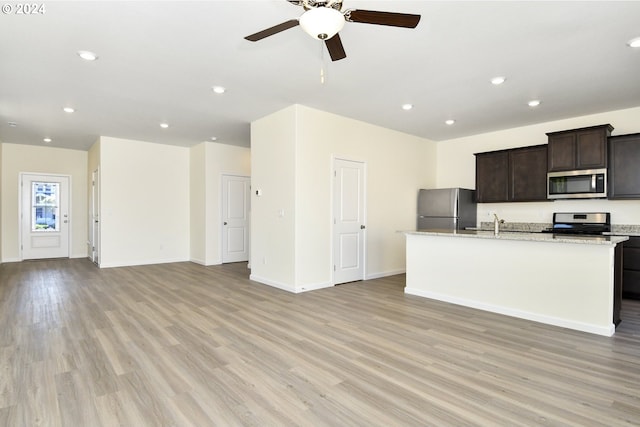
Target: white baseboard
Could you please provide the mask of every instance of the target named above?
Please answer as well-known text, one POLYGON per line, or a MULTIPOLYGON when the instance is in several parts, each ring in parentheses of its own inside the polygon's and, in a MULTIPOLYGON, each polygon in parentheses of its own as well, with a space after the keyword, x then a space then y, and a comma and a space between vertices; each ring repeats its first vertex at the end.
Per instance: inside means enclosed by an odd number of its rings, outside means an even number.
POLYGON ((250 276, 250 280, 266 285, 274 287, 288 292, 295 293, 299 293, 311 291, 334 286, 333 284, 327 283, 322 283, 307 285, 302 285, 297 287, 277 282, 267 279, 262 278, 258 276, 251 274, 250 276))
POLYGON ((335 286, 331 283, 325 283, 327 282, 323 283, 311 284, 302 285, 297 287, 297 293, 305 292, 322 289, 331 287, 335 286))
POLYGON ((367 274, 365 277, 365 280, 368 280, 380 278, 403 274, 407 273, 405 269, 401 269, 403 270, 398 270, 383 272, 367 274))
POLYGON ((294 287, 270 280, 262 278, 253 274, 251 274, 249 278, 253 281, 266 285, 280 289, 288 292, 295 293, 296 293, 296 291, 295 287, 294 287))
POLYGON ((130 262, 111 262, 107 263, 103 262, 100 263, 100 268, 114 268, 119 267, 138 266, 145 265, 164 264, 171 263, 188 262, 191 260, 184 258, 175 259, 153 260, 136 261, 130 262))
POLYGON ((608 327, 576 321, 570 319, 558 318, 520 310, 516 310, 508 307, 493 305, 474 300, 458 298, 413 288, 405 288, 405 293, 463 306, 509 316, 565 328, 606 336, 612 336, 615 332, 615 326, 612 322, 608 327))
POLYGON ((219 260, 212 263, 208 263, 204 261, 205 260, 191 258, 189 261, 203 266, 209 266, 218 265, 222 264, 219 260))

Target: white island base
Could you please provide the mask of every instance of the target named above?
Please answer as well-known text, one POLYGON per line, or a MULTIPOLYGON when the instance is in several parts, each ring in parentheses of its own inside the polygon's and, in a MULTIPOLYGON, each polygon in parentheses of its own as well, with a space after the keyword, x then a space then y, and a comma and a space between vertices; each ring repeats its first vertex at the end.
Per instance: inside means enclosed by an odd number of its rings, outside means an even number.
POLYGON ((405 293, 553 325, 606 336, 614 335, 614 274, 616 258, 616 245, 627 238, 603 237, 581 238, 556 238, 552 235, 520 233, 494 235, 490 232, 458 231, 407 232, 407 272, 405 293))

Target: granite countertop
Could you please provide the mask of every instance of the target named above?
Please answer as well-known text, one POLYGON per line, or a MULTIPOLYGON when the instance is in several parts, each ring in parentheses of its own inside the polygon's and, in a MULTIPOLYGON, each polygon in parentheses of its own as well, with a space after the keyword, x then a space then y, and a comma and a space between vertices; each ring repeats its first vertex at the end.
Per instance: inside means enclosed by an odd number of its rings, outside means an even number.
POLYGON ((615 245, 629 239, 628 235, 620 236, 614 235, 592 236, 568 235, 560 235, 548 233, 517 231, 502 231, 496 236, 493 230, 459 230, 431 229, 429 230, 406 231, 405 234, 412 235, 439 236, 469 238, 495 239, 504 240, 565 243, 585 244, 606 245, 615 245))
MULTIPOLYGON (((532 223, 512 222, 508 221, 500 225, 500 230, 507 232, 539 232, 552 227, 553 223, 532 223)), ((640 236, 640 225, 634 224, 611 224, 611 232, 605 233, 605 235, 624 236, 640 236)), ((492 231, 494 226, 493 221, 489 222, 482 221, 479 228, 477 229, 480 230, 492 231)))
POLYGON ((611 235, 634 236, 640 236, 640 225, 628 225, 612 224, 612 232, 605 234, 611 235))
POLYGON ((636 237, 640 237, 640 232, 630 232, 616 231, 613 231, 609 232, 605 232, 604 235, 611 236, 619 236, 636 237))

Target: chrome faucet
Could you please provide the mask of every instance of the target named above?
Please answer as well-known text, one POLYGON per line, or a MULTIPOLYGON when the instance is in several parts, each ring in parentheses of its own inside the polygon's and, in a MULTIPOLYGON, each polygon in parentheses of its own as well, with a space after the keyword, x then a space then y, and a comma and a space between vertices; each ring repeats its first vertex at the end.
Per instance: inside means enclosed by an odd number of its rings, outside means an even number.
POLYGON ((500 224, 504 224, 504 219, 500 219, 497 215, 498 214, 494 213, 494 234, 496 235, 500 234, 499 233, 500 224))

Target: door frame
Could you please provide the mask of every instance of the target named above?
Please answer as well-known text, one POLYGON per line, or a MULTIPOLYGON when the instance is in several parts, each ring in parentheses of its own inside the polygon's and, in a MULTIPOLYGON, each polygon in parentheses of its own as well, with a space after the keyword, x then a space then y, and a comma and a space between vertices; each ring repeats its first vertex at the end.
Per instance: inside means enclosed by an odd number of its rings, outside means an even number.
MULTIPOLYGON (((336 282, 335 271, 334 267, 337 261, 335 252, 336 236, 336 225, 334 220, 336 213, 337 206, 335 206, 336 197, 335 190, 335 179, 336 165, 337 161, 344 161, 358 163, 362 164, 363 170, 362 190, 363 194, 363 208, 362 217, 365 227, 367 223, 367 162, 363 160, 351 158, 347 156, 333 155, 331 160, 330 183, 331 192, 330 199, 331 237, 330 236, 331 258, 330 272, 331 276, 331 284, 335 286, 336 282)), ((367 243, 367 229, 365 228, 361 239, 362 261, 362 277, 358 280, 366 280, 367 243)))
POLYGON ((23 198, 24 194, 23 182, 26 176, 53 177, 66 178, 68 181, 67 207, 69 222, 67 229, 67 254, 64 258, 71 258, 72 248, 72 239, 73 235, 72 230, 73 222, 72 224, 73 218, 71 209, 73 205, 72 196, 72 176, 67 174, 39 172, 19 172, 18 187, 18 209, 19 257, 20 261, 24 261, 24 215, 25 213, 23 208, 24 202, 23 198))
POLYGON ((88 253, 90 260, 98 266, 100 265, 100 234, 101 230, 100 217, 100 170, 98 166, 96 169, 91 172, 91 179, 90 200, 89 207, 90 211, 88 216, 89 220, 89 242, 88 253))

